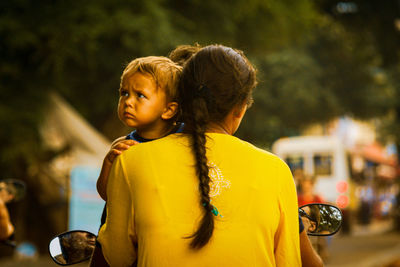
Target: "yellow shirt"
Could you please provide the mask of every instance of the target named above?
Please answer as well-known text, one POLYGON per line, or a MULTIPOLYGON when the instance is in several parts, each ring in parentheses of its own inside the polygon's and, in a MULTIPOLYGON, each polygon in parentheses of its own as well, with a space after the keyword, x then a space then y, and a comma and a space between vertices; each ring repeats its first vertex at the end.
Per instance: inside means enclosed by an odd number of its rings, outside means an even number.
POLYGON ((207 139, 207 154, 212 182, 210 196, 214 205, 222 216, 214 216, 215 226, 213 235, 209 243, 199 250, 190 249, 188 237, 197 229, 203 210, 200 202, 199 183, 194 170, 194 160, 187 137, 183 134, 173 134, 161 139, 133 146, 116 158, 111 171, 107 187, 107 219, 99 233, 98 239, 102 246, 104 257, 111 266, 130 266, 136 259, 139 266, 191 266, 227 266, 231 267, 244 266, 301 266, 299 246, 299 233, 297 199, 294 182, 289 169, 285 163, 274 155, 230 135, 210 133, 207 139))

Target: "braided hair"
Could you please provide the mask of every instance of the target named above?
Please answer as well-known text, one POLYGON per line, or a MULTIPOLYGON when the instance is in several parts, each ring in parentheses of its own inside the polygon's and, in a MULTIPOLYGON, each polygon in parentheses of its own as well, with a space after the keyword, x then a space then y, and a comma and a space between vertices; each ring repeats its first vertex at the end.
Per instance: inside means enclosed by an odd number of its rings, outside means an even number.
POLYGON ((191 141, 191 147, 196 160, 195 164, 196 174, 199 180, 200 204, 203 209, 203 215, 198 228, 189 238, 192 238, 190 245, 192 249, 200 249, 208 243, 213 233, 214 227, 214 220, 213 215, 214 207, 210 202, 210 185, 209 168, 207 164, 206 149, 206 133, 208 125, 213 122, 215 123, 222 122, 229 113, 232 110, 239 105, 242 105, 251 100, 252 90, 256 85, 256 71, 241 51, 220 45, 210 45, 201 49, 187 60, 184 66, 179 87, 179 98, 182 119, 185 124, 185 131, 189 134, 191 141))

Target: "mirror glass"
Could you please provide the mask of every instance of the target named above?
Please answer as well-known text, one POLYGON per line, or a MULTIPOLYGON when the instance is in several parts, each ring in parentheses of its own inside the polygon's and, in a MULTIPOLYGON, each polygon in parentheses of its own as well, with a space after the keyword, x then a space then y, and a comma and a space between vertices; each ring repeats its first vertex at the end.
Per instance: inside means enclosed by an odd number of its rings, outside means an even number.
POLYGON ((92 233, 85 231, 71 231, 63 233, 51 240, 49 247, 49 251, 51 256, 56 263, 60 265, 69 265, 81 262, 89 259, 94 251, 96 239, 96 236, 92 233))
POLYGON ((324 204, 309 204, 303 206, 299 208, 299 213, 303 222, 305 229, 309 235, 324 236, 332 235, 336 233, 340 228, 342 221, 342 214, 339 208, 332 205, 324 204))
POLYGON ((14 179, 3 179, 5 180, 0 180, 0 197, 5 203, 14 202, 21 200, 25 195, 26 187, 24 182, 20 180, 14 179))

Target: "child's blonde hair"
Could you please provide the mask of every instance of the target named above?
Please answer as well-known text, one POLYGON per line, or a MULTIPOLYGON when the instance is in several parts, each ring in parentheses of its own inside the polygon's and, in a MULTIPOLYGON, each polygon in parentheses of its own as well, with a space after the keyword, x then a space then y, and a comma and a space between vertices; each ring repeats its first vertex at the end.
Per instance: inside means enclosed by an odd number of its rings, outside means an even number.
POLYGON ((135 73, 138 72, 151 75, 156 83, 157 89, 160 88, 164 89, 167 96, 168 101, 177 101, 178 95, 178 91, 177 89, 182 70, 181 66, 175 63, 170 59, 166 57, 152 56, 144 57, 137 58, 130 62, 124 70, 121 79, 121 88, 124 81, 135 73))

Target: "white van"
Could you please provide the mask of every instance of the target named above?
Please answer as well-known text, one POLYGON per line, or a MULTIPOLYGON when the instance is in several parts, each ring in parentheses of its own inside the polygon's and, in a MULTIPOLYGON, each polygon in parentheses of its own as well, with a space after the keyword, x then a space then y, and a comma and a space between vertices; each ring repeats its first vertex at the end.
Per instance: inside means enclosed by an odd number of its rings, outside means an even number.
POLYGON ((350 200, 350 172, 346 150, 343 144, 337 137, 331 136, 298 136, 300 137, 281 138, 274 143, 272 149, 273 153, 279 156, 288 164, 292 171, 299 168, 303 169, 305 174, 313 175, 316 177, 315 192, 321 196, 325 202, 329 202, 336 205, 342 209, 348 208, 350 200))

